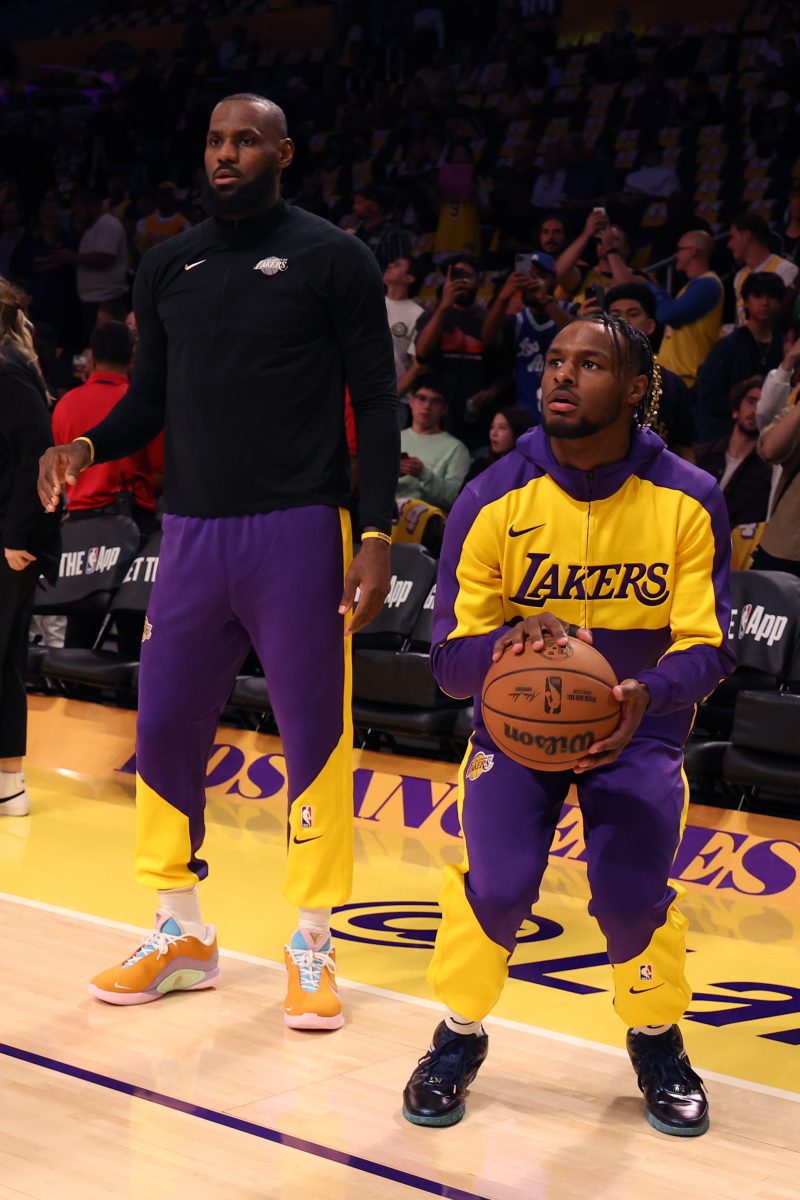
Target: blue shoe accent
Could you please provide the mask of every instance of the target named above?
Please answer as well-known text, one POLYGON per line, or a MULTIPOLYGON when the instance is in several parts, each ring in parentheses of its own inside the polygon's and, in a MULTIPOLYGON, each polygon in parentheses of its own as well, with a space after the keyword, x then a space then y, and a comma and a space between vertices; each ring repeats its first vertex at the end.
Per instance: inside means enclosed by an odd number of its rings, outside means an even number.
POLYGON ((173 936, 182 936, 183 931, 175 919, 171 917, 161 926, 160 932, 173 936))
MULTIPOLYGON (((290 950, 307 951, 309 948, 302 932, 298 929, 292 937, 290 944, 290 950)), ((329 935, 326 941, 315 953, 329 953, 332 948, 332 941, 329 935)))

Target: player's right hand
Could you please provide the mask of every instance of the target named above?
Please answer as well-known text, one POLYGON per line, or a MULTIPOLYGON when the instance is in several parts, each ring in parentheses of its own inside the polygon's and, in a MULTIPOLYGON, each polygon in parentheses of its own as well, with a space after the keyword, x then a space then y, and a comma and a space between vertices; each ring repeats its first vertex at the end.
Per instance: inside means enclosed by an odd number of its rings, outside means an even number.
POLYGON ((58 507, 64 484, 73 484, 77 482, 79 474, 90 465, 91 453, 89 445, 84 440, 50 448, 42 455, 39 466, 38 493, 42 504, 47 512, 54 512, 58 507))
POLYGON ((566 645, 568 637, 572 636, 592 645, 592 634, 588 629, 570 624, 560 619, 552 613, 544 612, 535 616, 528 617, 519 623, 508 633, 498 639, 493 648, 492 661, 497 662, 508 649, 515 654, 521 654, 527 640, 534 651, 539 651, 543 648, 545 635, 551 635, 558 645, 566 645))

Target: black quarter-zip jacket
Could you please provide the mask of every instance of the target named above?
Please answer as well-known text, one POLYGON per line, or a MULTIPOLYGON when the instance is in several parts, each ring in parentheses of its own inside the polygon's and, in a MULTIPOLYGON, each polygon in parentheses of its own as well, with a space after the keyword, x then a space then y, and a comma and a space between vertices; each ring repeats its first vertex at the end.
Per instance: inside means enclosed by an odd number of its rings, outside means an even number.
POLYGON ((348 507, 350 498, 349 459, 345 435, 344 406, 345 383, 349 387, 357 426, 361 524, 390 531, 399 456, 395 370, 380 270, 368 249, 357 239, 320 218, 279 200, 266 214, 238 222, 206 221, 147 253, 135 280, 134 303, 139 335, 131 388, 107 417, 87 433, 94 443, 97 461, 110 461, 140 449, 165 429, 165 508, 168 513, 204 517, 232 516, 316 504, 348 507))

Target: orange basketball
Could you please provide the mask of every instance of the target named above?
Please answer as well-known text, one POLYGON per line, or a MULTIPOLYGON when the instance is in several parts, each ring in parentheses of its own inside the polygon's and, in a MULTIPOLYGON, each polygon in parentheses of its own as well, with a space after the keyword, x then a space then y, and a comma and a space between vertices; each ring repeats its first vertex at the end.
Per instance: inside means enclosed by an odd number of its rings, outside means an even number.
POLYGON ((559 646, 550 636, 545 636, 544 649, 534 652, 527 641, 520 655, 507 650, 499 661, 492 664, 486 676, 481 697, 483 722, 492 740, 512 760, 537 770, 554 771, 569 769, 581 759, 592 744, 609 735, 618 725, 620 706, 610 692, 618 682, 607 660, 595 649, 584 642, 570 637, 567 645, 559 646))

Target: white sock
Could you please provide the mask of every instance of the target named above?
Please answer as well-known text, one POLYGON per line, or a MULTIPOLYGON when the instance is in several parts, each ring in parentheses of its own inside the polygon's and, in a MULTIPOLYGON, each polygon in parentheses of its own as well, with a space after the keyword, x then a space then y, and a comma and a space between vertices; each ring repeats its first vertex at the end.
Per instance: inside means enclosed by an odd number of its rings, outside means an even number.
POLYGON ((185 933, 205 941, 208 935, 208 928, 203 922, 199 901, 199 889, 197 884, 190 887, 179 889, 159 890, 159 908, 175 918, 185 933))
POLYGON ((332 912, 332 908, 309 908, 299 907, 298 928, 305 934, 309 935, 312 940, 319 941, 323 936, 330 937, 330 925, 332 912))
POLYGON ((672 1028, 672 1026, 667 1024, 663 1024, 665 1025, 637 1027, 632 1028, 631 1032, 635 1034, 644 1034, 650 1036, 658 1036, 666 1032, 672 1028))
POLYGON ((25 790, 25 781, 23 772, 16 772, 0 771, 0 801, 10 798, 25 790))
POLYGON ((473 1021, 468 1019, 453 1011, 448 1009, 445 1018, 445 1024, 450 1031, 464 1036, 471 1035, 480 1035, 485 1032, 483 1028, 481 1020, 473 1021))

